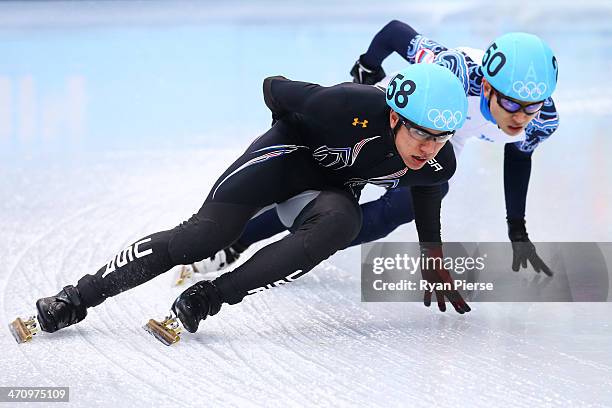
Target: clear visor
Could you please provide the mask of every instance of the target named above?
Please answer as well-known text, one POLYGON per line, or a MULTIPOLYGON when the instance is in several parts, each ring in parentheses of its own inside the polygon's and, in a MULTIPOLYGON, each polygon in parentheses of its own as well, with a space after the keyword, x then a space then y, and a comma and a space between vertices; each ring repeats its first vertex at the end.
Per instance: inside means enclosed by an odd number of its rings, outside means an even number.
POLYGON ((445 143, 454 135, 455 131, 444 132, 439 134, 433 134, 419 127, 415 124, 407 119, 400 116, 401 123, 408 129, 410 135, 414 138, 420 141, 433 141, 436 143, 445 143))

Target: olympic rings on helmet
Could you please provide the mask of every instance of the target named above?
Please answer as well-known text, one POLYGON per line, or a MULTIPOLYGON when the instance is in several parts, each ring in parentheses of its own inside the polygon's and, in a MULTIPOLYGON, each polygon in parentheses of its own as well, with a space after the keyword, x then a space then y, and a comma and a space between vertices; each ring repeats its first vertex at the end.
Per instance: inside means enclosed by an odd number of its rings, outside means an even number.
POLYGON ((536 83, 532 81, 526 82, 520 81, 513 82, 513 90, 517 93, 519 97, 526 100, 529 99, 533 99, 535 100, 546 99, 542 97, 545 93, 547 89, 547 85, 543 82, 536 83))
POLYGON ((458 126, 461 121, 463 117, 462 112, 458 111, 453 112, 449 110, 445 110, 441 111, 435 108, 429 110, 428 114, 428 118, 436 128, 441 129, 449 127, 454 128, 458 126))

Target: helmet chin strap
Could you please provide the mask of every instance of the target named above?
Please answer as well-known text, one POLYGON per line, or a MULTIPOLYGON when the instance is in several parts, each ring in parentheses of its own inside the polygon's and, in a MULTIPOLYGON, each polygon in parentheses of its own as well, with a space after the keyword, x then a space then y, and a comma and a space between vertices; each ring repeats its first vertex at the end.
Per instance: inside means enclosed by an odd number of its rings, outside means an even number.
POLYGON ((398 116, 398 119, 396 125, 391 128, 390 126, 389 131, 389 135, 393 146, 395 147, 395 139, 397 135, 397 133, 402 125, 400 119, 399 120, 399 115, 398 113, 394 111, 398 116))
POLYGON ((484 91, 484 84, 481 90, 480 101, 480 109, 481 113, 486 120, 493 123, 497 125, 496 121, 493 117, 490 110, 491 99, 486 97, 484 91))
POLYGON ((402 125, 398 118, 398 120, 396 124, 393 128, 388 128, 388 133, 389 135, 387 140, 389 141, 389 145, 393 152, 394 152, 399 155, 399 153, 395 144, 395 140, 397 136, 397 134, 399 130, 402 125))

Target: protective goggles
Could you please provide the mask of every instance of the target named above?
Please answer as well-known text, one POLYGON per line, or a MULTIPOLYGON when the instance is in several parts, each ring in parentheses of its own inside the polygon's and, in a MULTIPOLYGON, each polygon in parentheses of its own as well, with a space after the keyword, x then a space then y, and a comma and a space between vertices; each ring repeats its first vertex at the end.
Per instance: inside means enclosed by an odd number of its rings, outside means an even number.
POLYGON ((431 140, 437 143, 444 143, 448 141, 455 133, 455 131, 449 131, 437 134, 433 134, 420 127, 411 121, 400 115, 399 116, 400 123, 408 129, 410 135, 414 138, 420 141, 427 141, 431 140))
POLYGON ((498 105, 508 113, 515 113, 521 111, 528 115, 533 115, 540 111, 543 107, 544 101, 536 102, 525 105, 518 102, 510 98, 496 90, 492 88, 493 92, 497 95, 496 100, 498 105))

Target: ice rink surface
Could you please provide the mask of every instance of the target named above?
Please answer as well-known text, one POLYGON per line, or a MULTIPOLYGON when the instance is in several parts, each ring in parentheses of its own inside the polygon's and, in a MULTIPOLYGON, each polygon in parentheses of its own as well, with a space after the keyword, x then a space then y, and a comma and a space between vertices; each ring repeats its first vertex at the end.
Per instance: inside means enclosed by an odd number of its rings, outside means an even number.
MULTIPOLYGON (((408 22, 426 35, 450 46, 485 47, 494 36, 509 30, 532 31, 544 37, 556 52, 560 67, 559 87, 554 97, 561 116, 561 128, 534 153, 527 213, 529 234, 534 241, 612 241, 612 172, 609 122, 612 118, 612 8, 608 2, 500 2, 495 8, 484 2, 428 2, 424 4, 314 1, 306 7, 300 3, 175 3, 109 2, 0 4, 0 50, 5 56, 0 64, 0 178, 0 260, 0 316, 5 323, 32 310, 35 301, 95 271, 120 249, 148 233, 173 227, 198 209, 214 180, 254 137, 266 129, 269 119, 260 94, 261 80, 272 73, 327 84, 348 80, 348 70, 378 30, 393 17, 408 22)), ((70 406, 356 406, 579 406, 612 407, 612 305, 608 303, 474 303, 469 315, 444 314, 414 302, 369 304, 360 302, 359 247, 336 254, 297 281, 227 307, 173 347, 164 347, 140 328, 150 317, 161 317, 181 290, 171 287, 172 274, 163 275, 90 311, 84 323, 24 345, 17 346, 6 328, 0 330, 0 386, 70 386, 70 406)), ((448 241, 506 241, 501 147, 473 140, 465 149, 451 190, 443 204, 443 238, 448 241)), ((388 236, 389 241, 415 240, 414 225, 407 225, 388 236)), ((384 64, 388 72, 403 65, 396 56, 384 64)), ((368 189, 363 200, 374 199, 383 190, 368 189)), ((532 271, 521 271, 526 283, 536 279, 532 271)))

